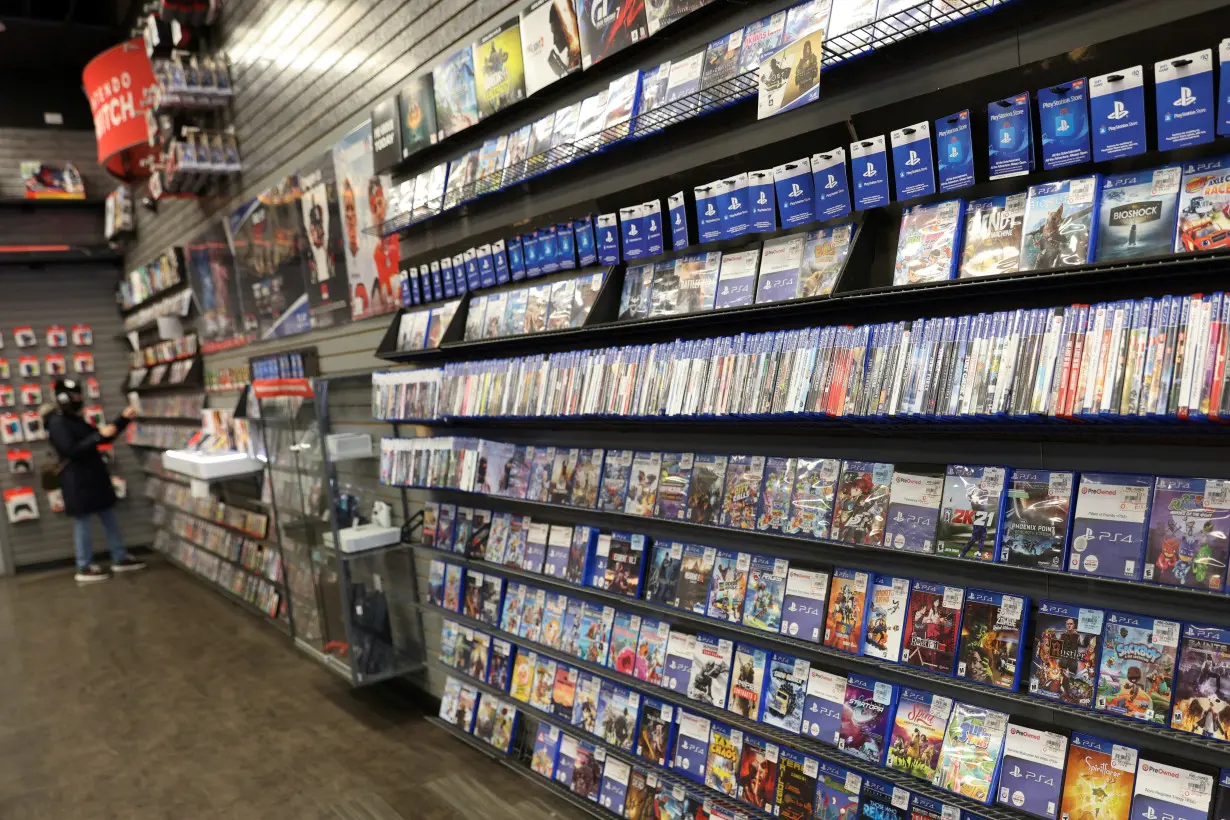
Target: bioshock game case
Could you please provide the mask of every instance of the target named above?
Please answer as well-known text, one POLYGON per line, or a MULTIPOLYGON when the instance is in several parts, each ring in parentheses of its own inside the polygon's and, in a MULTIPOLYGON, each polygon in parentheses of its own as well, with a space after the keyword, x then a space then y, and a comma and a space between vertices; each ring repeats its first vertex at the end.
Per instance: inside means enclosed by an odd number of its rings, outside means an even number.
POLYGON ((1175 165, 1147 171, 1108 175, 1102 180, 1094 261, 1100 262, 1168 255, 1174 251, 1182 167, 1175 165))

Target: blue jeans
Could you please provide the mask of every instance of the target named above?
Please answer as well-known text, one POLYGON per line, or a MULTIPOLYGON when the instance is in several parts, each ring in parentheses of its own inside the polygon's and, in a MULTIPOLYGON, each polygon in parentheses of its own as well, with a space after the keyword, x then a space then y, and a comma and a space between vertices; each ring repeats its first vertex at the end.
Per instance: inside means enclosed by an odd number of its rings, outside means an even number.
MULTIPOLYGON (((91 513, 74 519, 74 529, 76 562, 79 568, 84 568, 93 562, 91 513)), ((127 550, 123 543, 114 508, 109 508, 95 514, 103 526, 110 555, 112 561, 121 561, 128 558, 127 550)))

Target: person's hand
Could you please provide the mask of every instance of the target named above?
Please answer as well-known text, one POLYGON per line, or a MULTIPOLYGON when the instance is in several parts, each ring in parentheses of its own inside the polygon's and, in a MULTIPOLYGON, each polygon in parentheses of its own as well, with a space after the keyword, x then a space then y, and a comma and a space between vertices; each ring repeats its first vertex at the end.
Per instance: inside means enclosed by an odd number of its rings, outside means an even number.
POLYGON ((140 411, 134 406, 130 405, 123 410, 121 415, 126 419, 130 420, 136 418, 140 411))
POLYGON ((117 433, 117 427, 113 424, 104 424, 99 429, 100 434, 105 438, 113 438, 117 433))

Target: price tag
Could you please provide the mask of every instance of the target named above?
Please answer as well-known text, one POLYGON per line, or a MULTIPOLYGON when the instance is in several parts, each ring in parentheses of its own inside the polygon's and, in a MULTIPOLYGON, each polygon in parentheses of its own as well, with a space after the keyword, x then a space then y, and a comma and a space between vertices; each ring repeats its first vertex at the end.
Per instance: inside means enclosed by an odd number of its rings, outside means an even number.
POLYGON ((933 695, 930 710, 930 714, 938 719, 946 721, 950 717, 952 706, 952 700, 946 697, 937 695, 933 695))
POLYGON ((560 731, 558 727, 554 726, 550 726, 548 732, 548 736, 551 741, 554 741, 558 736, 560 731))
POLYGON ((847 772, 845 780, 845 789, 848 793, 856 795, 861 792, 861 776, 853 772, 847 772))
POLYGON ((880 682, 876 682, 874 686, 873 695, 873 701, 879 704, 887 705, 891 704, 892 694, 892 688, 890 684, 880 682))
POLYGON ((680 560, 682 556, 683 546, 680 542, 673 542, 670 547, 669 555, 673 559, 680 560))
POLYGON ((1126 508, 1130 506, 1133 510, 1142 511, 1147 502, 1148 494, 1148 487, 1122 487, 1122 494, 1123 502, 1126 508))
POLYGON ((600 762, 605 761, 606 757, 606 750, 602 747, 596 747, 594 753, 594 758, 600 762))
POLYGON ((960 609, 963 601, 963 589, 959 587, 944 587, 943 606, 949 609, 960 609))
POLYGON ((1154 170, 1150 196, 1155 196, 1178 193, 1180 185, 1181 173, 1181 167, 1171 167, 1154 170))
POLYGON ((998 493, 1002 490, 1005 478, 1005 470, 1001 467, 986 467, 983 471, 983 476, 980 483, 980 488, 989 492, 998 493))
POLYGON ((1050 496, 1065 498, 1070 496, 1073 482, 1073 474, 1066 472, 1052 472, 1049 477, 1048 486, 1050 496))
POLYGON ((1022 615, 1023 607, 1023 599, 1019 597, 1010 595, 1004 595, 1002 599, 1000 615, 1003 618, 1019 621, 1022 615))
POLYGON ((904 595, 908 592, 909 580, 904 578, 893 578, 892 585, 892 593, 897 596, 904 595))
POLYGON ((743 736, 741 730, 731 730, 730 738, 732 743, 736 746, 741 746, 743 742, 743 736))
POLYGON ((675 799, 681 801, 685 799, 686 795, 685 789, 681 786, 677 786, 679 785, 673 787, 672 793, 675 799))
POLYGON ((961 814, 960 810, 957 807, 946 804, 941 804, 941 820, 960 820, 961 814))
POLYGON ((747 572, 750 567, 750 554, 744 553, 739 553, 737 559, 736 566, 738 571, 743 572, 747 572))
POLYGON ((659 784, 659 779, 656 773, 651 772, 646 775, 646 780, 647 786, 651 787, 656 789, 659 784))
POLYGON ((803 659, 796 659, 793 668, 793 677, 804 679, 807 678, 810 667, 809 662, 803 659))
POLYGON ((1006 213, 1010 215, 1023 215, 1026 207, 1027 193, 1021 193, 1006 197, 1005 206, 1006 213))
POLYGON ((716 548, 712 547, 705 547, 703 555, 703 561, 708 566, 712 566, 716 558, 716 548))
POLYGON ((1069 185, 1068 204, 1073 205, 1087 204, 1092 203, 1094 195, 1096 178, 1089 178, 1070 180, 1069 185))
POLYGON ((1078 631, 1083 633, 1092 634, 1101 634, 1102 630, 1104 613, 1101 610, 1081 608, 1078 614, 1078 631))
POLYGON ((673 707, 665 704, 661 708, 660 713, 662 720, 667 723, 673 722, 673 707))
POLYGON ((1179 624, 1175 622, 1158 619, 1154 621, 1153 632, 1153 642, 1162 646, 1174 648, 1178 646, 1179 632, 1179 624))
POLYGON ((1230 509, 1230 481, 1215 479, 1208 479, 1206 485, 1202 503, 1206 508, 1217 509, 1230 509))
POLYGON ((856 572, 854 576, 855 583, 860 586, 865 586, 868 581, 868 574, 864 572, 856 572))
POLYGON ((804 766, 805 776, 813 779, 818 778, 818 762, 812 758, 804 758, 804 766))
POLYGON ((904 789, 895 786, 892 788, 891 805, 902 810, 907 810, 909 805, 909 792, 904 789))
POLYGON ((773 573, 776 576, 785 576, 788 572, 788 561, 785 559, 775 559, 773 573))

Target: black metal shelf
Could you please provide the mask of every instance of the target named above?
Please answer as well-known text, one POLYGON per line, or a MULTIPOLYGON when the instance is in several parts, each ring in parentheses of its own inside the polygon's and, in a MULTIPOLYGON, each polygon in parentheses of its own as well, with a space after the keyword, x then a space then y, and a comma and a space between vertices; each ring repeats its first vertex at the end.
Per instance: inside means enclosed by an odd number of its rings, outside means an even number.
POLYGON ((400 363, 443 363, 489 357, 495 358, 617 345, 668 341, 678 338, 716 337, 721 335, 848 323, 852 320, 860 324, 953 315, 964 309, 969 312, 1058 306, 1087 300, 1102 301, 1111 287, 1116 298, 1190 292, 1223 279, 1230 254, 1223 252, 1112 263, 899 286, 858 287, 861 272, 855 259, 861 247, 874 243, 871 232, 860 229, 853 241, 850 258, 832 295, 641 320, 599 322, 585 327, 502 338, 442 343, 438 348, 401 352, 383 350, 376 353, 383 360, 400 363))
MULTIPOLYGON (((165 500, 160 498, 151 498, 154 502, 172 511, 185 514, 206 523, 217 526, 245 539, 265 546, 276 547, 276 544, 268 540, 268 536, 259 536, 237 528, 230 524, 201 515, 190 509, 173 506, 165 500)), ((230 505, 238 508, 238 505, 230 505)), ((250 513, 255 511, 246 510, 250 513)))
POLYGON ((154 530, 161 530, 181 541, 203 551, 240 570, 279 589, 284 589, 284 581, 273 579, 257 571, 250 569, 237 560, 232 559, 174 531, 166 524, 160 524, 154 526, 154 530))
MULTIPOLYGON (((491 627, 484 623, 429 604, 423 606, 441 616, 502 638, 516 645, 619 683, 642 694, 738 728, 743 731, 801 751, 860 773, 881 779, 947 804, 956 805, 992 820, 1022 820, 1030 815, 993 804, 987 805, 934 787, 924 781, 895 770, 879 766, 841 752, 837 748, 742 717, 730 711, 698 702, 667 689, 655 686, 600 665, 581 660, 552 648, 491 627)), ((437 664, 473 684, 487 690, 500 691, 434 658, 437 664)), ((592 740, 593 736, 550 717, 544 717, 548 722, 560 726, 562 730, 582 735, 592 740)), ((637 765, 661 772, 666 770, 642 758, 632 756, 637 765)), ((747 807, 753 813, 764 817, 763 813, 747 807)), ((542 715, 537 709, 533 714, 542 715)))
POLYGON ((630 530, 650 535, 656 540, 692 542, 811 562, 826 561, 872 572, 910 573, 932 581, 1041 597, 1082 601, 1085 605, 1145 611, 1156 616, 1172 618, 1176 602, 1187 608, 1188 619, 1230 626, 1230 614, 1226 594, 1133 581, 1073 574, 1066 572, 896 550, 888 547, 859 545, 828 539, 813 539, 611 512, 446 489, 421 489, 473 504, 476 498, 494 510, 539 515, 618 530, 630 530), (891 555, 891 569, 884 564, 891 555), (1126 605, 1124 596, 1132 596, 1126 605))
MULTIPOLYGON (((1229 744, 1133 720, 1030 696, 1018 691, 1009 691, 870 657, 843 652, 818 644, 729 622, 719 621, 678 609, 587 587, 580 587, 554 579, 450 553, 420 548, 453 562, 497 575, 622 608, 634 609, 673 624, 719 634, 738 642, 753 642, 765 647, 834 666, 845 672, 857 672, 891 679, 896 683, 923 688, 996 710, 1010 710, 1016 705, 1015 714, 1079 728, 1135 745, 1141 744, 1141 735, 1147 736, 1149 747, 1185 758, 1203 760, 1211 765, 1218 765, 1230 751, 1229 744)), ((485 623, 437 607, 441 615, 458 618, 477 628, 509 636, 485 623)), ((567 662, 585 665, 580 660, 572 659, 567 662)), ((508 639, 528 643, 522 637, 508 639)), ((546 652, 558 651, 544 646, 546 652)))
POLYGON ((226 587, 206 577, 194 569, 189 567, 167 553, 159 552, 163 560, 181 570, 208 588, 225 593, 223 598, 247 612, 258 616, 263 620, 271 624, 285 634, 290 636, 290 626, 281 617, 271 616, 261 608, 241 598, 226 587))
MULTIPOLYGON (((415 211, 401 213, 378 225, 365 229, 369 234, 382 237, 400 232, 496 192, 509 189, 541 175, 573 166, 617 144, 639 144, 642 139, 655 137, 672 127, 756 98, 758 87, 758 69, 754 69, 653 109, 626 122, 578 138, 527 158, 517 168, 501 169, 452 190, 415 211)), ((823 72, 887 47, 988 13, 1008 3, 948 2, 942 11, 925 1, 840 35, 824 38, 820 59, 823 72)), ((474 139, 468 128, 433 146, 411 166, 422 172, 437 162, 450 146, 474 139)), ((397 166, 410 168, 412 163, 401 162, 397 166)), ((480 133, 497 133, 488 128, 480 133)))
POLYGON ((189 284, 188 278, 184 275, 179 282, 156 292, 130 307, 120 307, 121 318, 125 318, 137 312, 166 298, 173 296, 186 289, 189 284))
POLYGON ((425 716, 425 720, 430 724, 448 733, 468 746, 514 772, 532 781, 569 805, 585 814, 598 820, 610 820, 612 816, 609 812, 603 811, 596 803, 580 797, 552 780, 543 777, 532 770, 513 761, 488 744, 484 743, 450 723, 434 716, 425 716))
MULTIPOLYGON (((603 748, 608 756, 613 756, 633 766, 653 771, 658 775, 660 782, 703 796, 714 805, 722 807, 733 816, 737 814, 768 820, 774 815, 747 803, 742 802, 706 785, 687 779, 676 773, 674 769, 662 766, 619 748, 598 735, 587 732, 551 714, 545 713, 529 704, 513 699, 509 693, 454 668, 433 657, 436 666, 460 678, 480 690, 513 704, 519 710, 560 730, 603 748)), ((510 639, 534 649, 534 644, 514 636, 510 639)), ((604 677, 609 677, 604 667, 596 667, 604 677)), ((494 629, 494 633, 506 638, 506 634, 494 629)), ((753 731, 758 735, 766 736, 763 732, 753 731)), ((545 648, 544 654, 549 654, 549 648, 545 648)), ((484 626, 484 631, 493 631, 484 626)), ((582 664, 586 668, 592 665, 582 664)))

